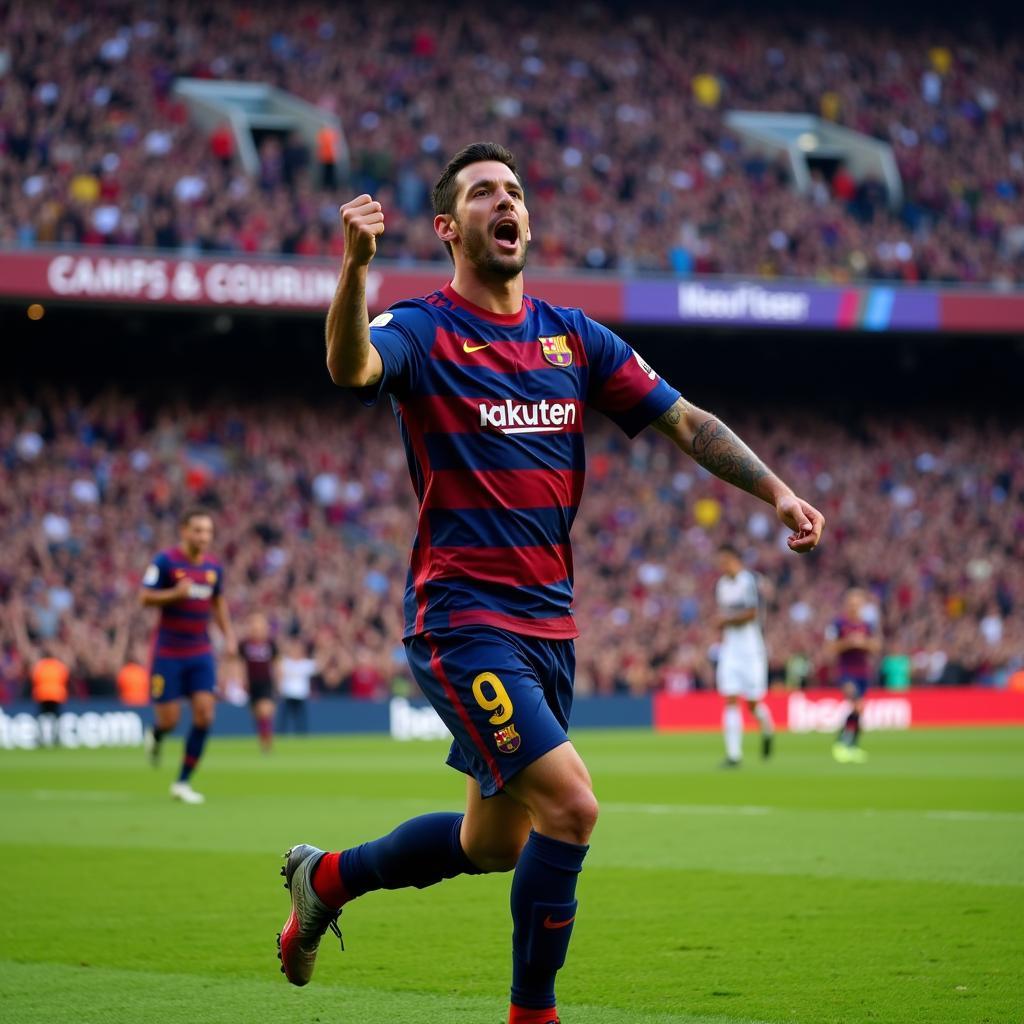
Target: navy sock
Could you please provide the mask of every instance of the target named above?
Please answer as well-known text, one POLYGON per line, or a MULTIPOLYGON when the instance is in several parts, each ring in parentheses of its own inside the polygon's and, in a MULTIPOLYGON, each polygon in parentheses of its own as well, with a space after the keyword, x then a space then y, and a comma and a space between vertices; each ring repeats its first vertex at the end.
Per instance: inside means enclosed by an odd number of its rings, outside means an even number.
POLYGON ((860 714, 856 711, 850 711, 839 737, 844 744, 852 746, 856 744, 859 738, 860 728, 860 714))
POLYGON ((198 727, 193 725, 188 734, 185 746, 185 752, 178 781, 183 782, 188 781, 202 754, 208 733, 208 729, 198 727))
POLYGON ((575 896, 576 882, 589 847, 568 843, 532 831, 515 868, 511 891, 511 905, 513 921, 513 970, 511 1001, 515 1006, 532 1009, 550 1008, 556 1005, 554 986, 556 973, 565 960, 577 907, 575 896))
POLYGON ((411 886, 425 888, 442 880, 462 874, 480 874, 480 870, 469 860, 461 845, 460 832, 464 815, 453 813, 432 813, 406 821, 386 836, 342 852, 338 864, 343 885, 350 899, 378 889, 397 889, 411 886))

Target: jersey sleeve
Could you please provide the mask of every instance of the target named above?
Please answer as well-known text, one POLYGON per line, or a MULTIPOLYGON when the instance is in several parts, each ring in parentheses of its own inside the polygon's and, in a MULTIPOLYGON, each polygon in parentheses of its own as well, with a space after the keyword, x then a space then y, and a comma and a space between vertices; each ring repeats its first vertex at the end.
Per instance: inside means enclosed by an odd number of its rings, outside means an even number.
POLYGON ((630 439, 668 410, 680 397, 679 392, 665 381, 621 338, 609 329, 581 314, 581 337, 586 353, 590 372, 587 403, 611 418, 630 439))
POLYGON ((428 311, 418 304, 410 302, 397 304, 370 321, 370 340, 383 362, 383 374, 379 384, 358 390, 360 400, 367 405, 374 405, 384 393, 400 399, 416 390, 425 358, 433 343, 436 325, 428 311))
POLYGON ((742 607, 749 609, 758 609, 760 601, 758 585, 756 577, 752 572, 746 574, 743 592, 742 607))
POLYGON ((172 586, 168 560, 165 554, 161 553, 156 555, 147 567, 142 577, 142 586, 148 589, 167 589, 172 586))
POLYGON ((216 580, 213 589, 212 597, 218 597, 223 593, 224 585, 224 567, 218 564, 216 571, 216 580))

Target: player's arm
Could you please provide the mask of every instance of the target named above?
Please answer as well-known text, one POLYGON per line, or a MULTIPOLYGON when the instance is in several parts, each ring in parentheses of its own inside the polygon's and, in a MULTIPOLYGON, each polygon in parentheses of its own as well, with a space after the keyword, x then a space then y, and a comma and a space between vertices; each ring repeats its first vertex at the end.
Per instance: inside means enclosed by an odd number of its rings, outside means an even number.
POLYGON ((655 427, 698 463, 719 478, 773 505, 781 522, 794 531, 788 539, 789 548, 798 554, 813 550, 820 538, 824 523, 824 516, 809 503, 800 498, 764 464, 752 450, 720 419, 680 398, 653 423, 655 427))
POLYGON ((383 374, 383 365, 380 355, 371 343, 366 293, 368 267, 376 252, 376 239, 384 230, 384 220, 381 205, 365 193, 339 208, 345 235, 345 251, 337 287, 328 312, 326 322, 326 363, 333 383, 346 387, 363 387, 378 384, 383 374))
POLYGON ((757 608, 746 608, 746 609, 726 611, 719 614, 718 619, 718 626, 723 627, 738 626, 755 620, 757 616, 757 608))
POLYGON ((144 607, 161 607, 188 599, 193 582, 187 577, 183 577, 169 588, 158 589, 144 584, 140 590, 139 597, 140 604, 144 607))
POLYGON ((224 638, 226 653, 233 655, 238 653, 238 645, 226 600, 223 594, 216 594, 211 600, 211 609, 213 617, 224 638))

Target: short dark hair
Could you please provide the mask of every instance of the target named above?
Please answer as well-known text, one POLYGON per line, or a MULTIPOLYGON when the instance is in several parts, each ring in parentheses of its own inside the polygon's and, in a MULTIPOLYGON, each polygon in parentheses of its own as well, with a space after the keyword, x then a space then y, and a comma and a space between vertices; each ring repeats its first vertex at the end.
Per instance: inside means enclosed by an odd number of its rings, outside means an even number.
POLYGON ((727 542, 719 544, 718 551, 721 554, 728 554, 742 560, 741 552, 733 545, 727 542))
MULTIPOLYGON (((435 215, 454 215, 457 201, 456 176, 465 167, 478 162, 493 161, 505 164, 522 185, 518 172, 516 158, 507 148, 496 142, 477 142, 466 146, 452 157, 445 167, 432 192, 432 202, 435 215)), ((451 243, 445 242, 449 257, 453 259, 451 243)))
POLYGON ((201 506, 190 506, 183 510, 179 518, 179 526, 183 528, 189 524, 194 518, 205 517, 213 521, 213 516, 211 511, 201 506))

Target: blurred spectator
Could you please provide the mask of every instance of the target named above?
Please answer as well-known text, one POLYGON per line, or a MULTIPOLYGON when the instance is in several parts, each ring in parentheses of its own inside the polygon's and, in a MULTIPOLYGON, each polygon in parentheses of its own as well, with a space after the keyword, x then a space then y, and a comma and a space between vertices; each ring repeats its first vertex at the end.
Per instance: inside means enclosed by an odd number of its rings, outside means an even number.
POLYGON ((69 671, 68 666, 48 648, 46 655, 33 665, 31 678, 32 686, 32 698, 37 703, 40 728, 40 745, 45 746, 54 746, 58 741, 57 719, 63 704, 67 703, 69 671))
POLYGON ((311 692, 311 681, 318 668, 316 660, 308 657, 304 643, 300 638, 292 637, 284 641, 284 652, 279 664, 279 691, 282 699, 277 728, 282 734, 290 730, 304 735, 308 730, 308 716, 307 707, 311 692))
POLYGON ((534 223, 534 265, 753 275, 1009 284, 1024 282, 1021 202, 1024 185, 1024 102, 1019 35, 964 9, 942 21, 921 15, 912 28, 879 10, 754 9, 748 4, 587 4, 571 15, 558 5, 531 4, 492 9, 387 0, 338 7, 321 0, 284 6, 255 0, 244 7, 155 0, 144 8, 125 0, 88 8, 60 0, 45 4, 9 3, 0 12, 10 67, 0 79, 0 245, 70 244, 192 248, 200 225, 203 249, 337 256, 337 203, 367 190, 383 201, 389 222, 378 254, 399 261, 445 259, 429 222, 429 191, 447 156, 473 138, 497 138, 519 153, 534 223), (260 171, 255 183, 245 179, 223 125, 207 137, 171 93, 176 77, 269 82, 339 116, 352 158, 349 181, 334 177, 339 141, 325 128, 311 152, 271 136, 259 140, 260 171), (876 183, 858 184, 842 167, 816 172, 810 196, 794 193, 786 165, 747 153, 723 120, 728 109, 815 113, 892 145, 903 183, 903 203, 891 210, 876 183), (316 160, 314 180, 302 168, 316 160))

